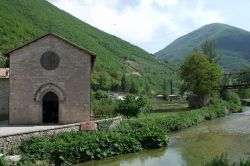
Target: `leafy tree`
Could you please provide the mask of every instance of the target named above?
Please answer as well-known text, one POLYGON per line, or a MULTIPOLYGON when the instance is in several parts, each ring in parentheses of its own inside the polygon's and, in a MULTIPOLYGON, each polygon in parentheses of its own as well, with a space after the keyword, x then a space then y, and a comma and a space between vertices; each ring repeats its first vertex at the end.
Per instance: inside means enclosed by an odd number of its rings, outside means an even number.
POLYGON ((1 55, 1 52, 0 54, 0 67, 2 68, 6 66, 6 64, 7 58, 1 55))
POLYGON ((180 76, 182 80, 181 91, 183 93, 186 91, 190 91, 199 96, 203 96, 211 94, 212 91, 219 87, 221 79, 221 75, 222 73, 220 68, 219 65, 218 65, 214 63, 210 63, 208 60, 202 53, 198 52, 193 52, 192 54, 187 57, 181 65, 180 70, 180 76))
POLYGON ((110 74, 104 71, 100 72, 96 72, 95 71, 94 76, 92 80, 92 88, 95 90, 99 90, 97 89, 104 90, 110 90, 112 85, 112 79, 110 75, 108 75, 110 74))
POLYGON ((215 42, 212 40, 205 40, 205 41, 202 45, 202 50, 204 55, 206 56, 210 63, 212 63, 216 61, 216 59, 218 56, 217 52, 215 50, 215 42))
POLYGON ((141 96, 138 98, 132 95, 127 95, 124 100, 119 101, 118 106, 116 112, 122 114, 122 115, 127 116, 127 118, 131 117, 135 116, 134 117, 138 116, 141 111, 145 109, 146 109, 147 105, 149 105, 149 101, 145 96, 141 96))
POLYGON ((97 100, 105 99, 109 99, 110 97, 109 93, 105 91, 99 90, 95 91, 97 92, 93 92, 93 97, 97 100))

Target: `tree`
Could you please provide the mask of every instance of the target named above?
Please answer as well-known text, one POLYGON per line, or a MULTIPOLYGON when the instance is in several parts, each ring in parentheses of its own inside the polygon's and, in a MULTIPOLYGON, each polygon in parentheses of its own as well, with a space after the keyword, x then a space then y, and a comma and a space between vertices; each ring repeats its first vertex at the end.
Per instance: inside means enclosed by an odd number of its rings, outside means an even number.
POLYGON ((205 41, 202 45, 202 49, 203 53, 207 58, 210 63, 214 63, 216 60, 216 59, 218 56, 217 52, 215 50, 215 42, 212 40, 205 40, 205 41))
POLYGON ((131 83, 127 76, 125 74, 122 76, 121 83, 121 90, 124 92, 129 92, 131 87, 131 83))
POLYGON ((148 105, 150 105, 150 101, 144 96, 140 96, 139 98, 134 97, 136 96, 131 95, 127 95, 124 100, 119 101, 118 106, 116 112, 121 114, 127 117, 127 118, 135 116, 138 116, 140 112, 148 109, 148 105))
POLYGON ((206 57, 201 53, 196 51, 189 55, 184 61, 181 65, 180 70, 180 76, 182 80, 181 91, 183 93, 187 91, 189 91, 198 96, 202 98, 211 94, 213 90, 214 90, 219 87, 221 80, 221 74, 222 74, 220 66, 214 63, 210 63, 206 57))
POLYGON ((1 68, 6 67, 6 64, 7 58, 1 55, 1 51, 0 53, 0 66, 1 68))

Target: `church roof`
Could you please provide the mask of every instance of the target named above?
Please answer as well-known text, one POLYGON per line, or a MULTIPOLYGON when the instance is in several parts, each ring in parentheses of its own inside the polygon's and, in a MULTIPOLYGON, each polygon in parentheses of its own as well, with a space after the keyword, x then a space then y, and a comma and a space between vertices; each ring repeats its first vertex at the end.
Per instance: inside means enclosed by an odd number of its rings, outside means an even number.
POLYGON ((73 46, 90 55, 91 57, 92 66, 94 64, 96 56, 96 54, 84 48, 83 48, 76 44, 56 34, 52 33, 48 33, 44 35, 34 39, 17 47, 6 52, 5 51, 5 55, 9 56, 11 53, 16 51, 17 50, 22 48, 26 46, 43 38, 49 36, 53 36, 61 40, 62 40, 67 43, 73 46))
POLYGON ((9 68, 0 68, 0 78, 9 78, 9 68))

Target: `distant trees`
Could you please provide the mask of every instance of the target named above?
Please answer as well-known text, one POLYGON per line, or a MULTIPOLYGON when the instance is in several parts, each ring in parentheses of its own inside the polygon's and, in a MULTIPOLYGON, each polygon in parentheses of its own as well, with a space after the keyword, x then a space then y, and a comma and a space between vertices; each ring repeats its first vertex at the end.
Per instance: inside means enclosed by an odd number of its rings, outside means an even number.
POLYGON ((191 92, 201 98, 204 98, 212 93, 212 91, 219 87, 221 79, 221 74, 222 74, 220 66, 216 64, 211 61, 200 52, 196 51, 195 51, 188 56, 181 65, 180 70, 180 76, 182 80, 181 88, 181 92, 183 93, 187 91, 191 92))
POLYGON ((114 72, 111 74, 105 71, 100 71, 102 72, 94 72, 94 74, 92 80, 92 88, 94 91, 101 90, 107 91, 109 90, 116 91, 120 91, 128 93, 137 94, 139 94, 143 92, 143 90, 146 95, 145 91, 149 88, 142 88, 145 86, 141 80, 136 76, 132 76, 124 74, 122 76, 116 75, 115 76, 114 72))

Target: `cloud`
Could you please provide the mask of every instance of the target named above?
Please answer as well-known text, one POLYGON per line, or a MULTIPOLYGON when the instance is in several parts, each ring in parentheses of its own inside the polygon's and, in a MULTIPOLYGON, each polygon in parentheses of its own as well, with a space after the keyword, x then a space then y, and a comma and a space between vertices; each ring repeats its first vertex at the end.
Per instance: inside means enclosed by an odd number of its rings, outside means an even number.
POLYGON ((84 21, 104 31, 117 36, 141 47, 150 52, 155 52, 164 47, 176 38, 198 27, 208 23, 224 21, 220 17, 219 12, 206 9, 204 1, 196 0, 185 1, 183 0, 125 0, 127 1, 119 0, 48 0, 48 1, 84 21))

